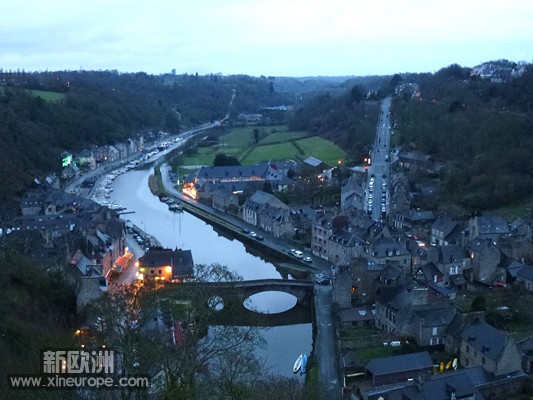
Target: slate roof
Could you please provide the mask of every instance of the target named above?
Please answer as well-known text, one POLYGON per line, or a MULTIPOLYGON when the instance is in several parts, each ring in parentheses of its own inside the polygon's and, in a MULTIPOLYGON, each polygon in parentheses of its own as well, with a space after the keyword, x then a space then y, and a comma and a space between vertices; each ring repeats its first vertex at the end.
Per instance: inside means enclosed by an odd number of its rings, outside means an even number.
POLYGON ((245 204, 245 208, 261 208, 265 206, 270 206, 276 208, 287 210, 290 208, 287 205, 273 195, 269 193, 258 190, 247 200, 245 204))
POLYGON ((369 400, 377 400, 380 398, 388 400, 450 400, 454 391, 457 399, 466 398, 470 398, 474 394, 476 400, 483 400, 486 398, 478 391, 477 387, 494 381, 494 376, 489 375, 481 366, 449 371, 442 374, 434 375, 425 380, 420 385, 413 382, 399 382, 395 384, 381 387, 375 387, 363 392, 369 400))
POLYGON ((405 307, 411 307, 412 303, 412 297, 410 292, 414 289, 422 289, 427 287, 414 281, 411 281, 401 286, 383 286, 378 289, 378 302, 384 305, 387 305, 393 309, 397 311, 405 307))
POLYGON ((495 245, 492 240, 488 238, 484 239, 477 238, 472 240, 467 244, 467 248, 471 251, 478 252, 480 252, 487 248, 491 246, 492 246, 496 247, 501 254, 501 252, 495 245))
POLYGON ((451 243, 458 243, 463 236, 465 231, 465 227, 466 223, 465 222, 461 222, 456 224, 453 230, 446 236, 445 235, 445 240, 451 243))
POLYGON ((435 264, 431 262, 430 262, 420 267, 420 271, 426 282, 433 282, 434 280, 433 276, 434 278, 435 274, 437 276, 437 280, 442 279, 443 275, 441 271, 437 268, 435 264))
POLYGON ((406 217, 410 220, 414 222, 418 222, 431 221, 435 219, 435 217, 433 211, 414 210, 410 210, 407 214, 406 217))
POLYGON ((470 257, 466 251, 463 247, 456 245, 448 245, 446 246, 441 246, 439 249, 439 261, 445 264, 455 262, 460 262, 464 259, 470 257))
POLYGON ((428 309, 418 310, 414 312, 419 318, 424 320, 424 326, 429 327, 434 327, 438 326, 449 325, 453 319, 456 313, 455 307, 448 306, 444 306, 444 307, 428 309))
POLYGON ((517 229, 523 225, 526 221, 520 218, 518 218, 510 224, 510 230, 513 231, 517 229))
POLYGON ((355 307, 357 308, 352 308, 339 310, 339 316, 342 322, 350 322, 367 321, 374 320, 376 316, 376 312, 375 309, 370 309, 366 307, 355 307))
POLYGON ((417 370, 432 369, 433 367, 433 362, 428 352, 419 352, 417 353, 413 353, 395 356, 373 359, 367 363, 365 368, 375 376, 381 375, 385 375, 404 372, 417 370))
POLYGON ((503 332, 495 328, 489 324, 477 318, 474 322, 464 329, 460 337, 471 346, 481 352, 487 357, 493 360, 497 360, 501 354, 507 342, 507 335, 503 332))
POLYGON ((147 267, 172 266, 173 272, 173 277, 188 276, 193 276, 193 271, 194 265, 191 250, 184 250, 178 249, 174 250, 170 249, 150 249, 146 254, 139 259, 139 265, 142 267, 147 267))
POLYGON ((533 281, 533 267, 525 265, 518 271, 517 276, 517 277, 521 278, 525 280, 533 281))
POLYGON ((324 162, 314 157, 311 156, 304 160, 304 163, 314 167, 317 167, 321 165, 324 162))
POLYGON ((331 236, 329 240, 330 240, 343 246, 348 247, 353 247, 358 243, 363 243, 362 239, 358 238, 355 234, 349 232, 343 231, 342 232, 336 233, 331 236))
MULTIPOLYGON (((474 394, 476 395, 475 399, 483 399, 476 388, 476 384, 471 381, 475 376, 474 371, 471 378, 467 370, 463 370, 459 371, 452 371, 454 372, 433 376, 430 380, 425 382, 422 386, 422 393, 425 399, 440 400, 447 400, 452 398, 451 396, 454 392, 457 399, 465 398, 474 394)), ((483 383, 489 378, 486 376, 483 383)))
POLYGON ((427 400, 419 390, 417 386, 410 382, 406 382, 390 387, 387 386, 383 387, 375 387, 365 392, 366 398, 369 400, 384 400, 382 399, 391 400, 427 400))
POLYGON ((402 271, 398 268, 389 265, 384 268, 381 273, 382 278, 386 279, 390 279, 392 280, 397 279, 402 275, 402 271))
POLYGON ((217 166, 201 167, 196 174, 197 179, 217 180, 224 179, 242 179, 256 177, 260 177, 264 178, 266 176, 269 166, 266 162, 261 164, 234 166, 217 166))
POLYGON ((394 240, 383 237, 373 242, 372 247, 372 256, 380 258, 384 257, 401 256, 410 255, 409 251, 403 246, 398 242, 394 240), (389 251, 392 251, 392 255, 388 255, 389 251))
POLYGON ((85 277, 88 273, 89 268, 95 264, 90 260, 89 260, 79 249, 73 257, 72 256, 71 264, 74 264, 85 277))
POLYGON ((509 226, 507 222, 502 216, 480 216, 476 217, 480 236, 481 235, 486 234, 500 234, 509 233, 509 226))
POLYGON ((444 233, 443 234, 444 238, 445 238, 452 232, 456 225, 456 222, 450 217, 446 215, 445 215, 438 217, 438 218, 434 223, 431 228, 444 233))
POLYGON ((234 192, 240 192, 238 191, 247 192, 252 192, 258 189, 258 187, 263 187, 263 182, 257 181, 258 182, 246 181, 230 181, 226 182, 217 182, 216 184, 208 182, 205 182, 205 189, 210 185, 216 189, 209 189, 214 192, 219 189, 234 192))
POLYGON ((513 260, 507 267, 507 271, 510 275, 511 277, 516 278, 518 274, 518 273, 522 268, 526 266, 526 265, 516 260, 513 260))

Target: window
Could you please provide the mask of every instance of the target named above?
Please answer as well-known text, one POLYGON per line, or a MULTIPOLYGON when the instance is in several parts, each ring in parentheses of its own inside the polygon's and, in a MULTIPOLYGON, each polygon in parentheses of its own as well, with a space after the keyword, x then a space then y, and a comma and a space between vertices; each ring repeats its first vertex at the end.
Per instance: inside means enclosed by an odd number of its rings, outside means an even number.
POLYGON ((469 353, 470 349, 468 345, 466 347, 466 352, 469 353))
POLYGON ((437 327, 433 327, 432 330, 432 336, 437 336, 438 332, 437 334, 438 329, 437 327))
POLYGON ((451 266, 450 269, 450 275, 455 275, 459 273, 459 267, 457 266, 451 266))

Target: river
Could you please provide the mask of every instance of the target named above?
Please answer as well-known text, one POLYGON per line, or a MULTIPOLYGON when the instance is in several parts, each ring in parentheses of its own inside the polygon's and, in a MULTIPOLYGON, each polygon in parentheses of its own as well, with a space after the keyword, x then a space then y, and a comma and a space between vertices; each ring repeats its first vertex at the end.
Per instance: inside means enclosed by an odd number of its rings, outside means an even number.
MULTIPOLYGON (((167 206, 151 193, 148 186, 148 180, 151 170, 134 170, 121 175, 114 180, 111 200, 135 213, 123 215, 145 231, 158 239, 164 247, 191 250, 195 264, 209 264, 217 263, 224 265, 247 280, 271 278, 282 278, 274 265, 248 253, 241 242, 221 236, 209 225, 187 212, 179 213, 170 212, 167 206)), ((257 355, 265 360, 272 373, 287 376, 293 376, 292 366, 299 354, 312 352, 312 323, 260 329, 266 344, 265 348, 257 349, 257 355)), ((290 308, 296 300, 293 296, 278 292, 268 292, 253 296, 252 307, 263 312, 277 312, 290 308)))

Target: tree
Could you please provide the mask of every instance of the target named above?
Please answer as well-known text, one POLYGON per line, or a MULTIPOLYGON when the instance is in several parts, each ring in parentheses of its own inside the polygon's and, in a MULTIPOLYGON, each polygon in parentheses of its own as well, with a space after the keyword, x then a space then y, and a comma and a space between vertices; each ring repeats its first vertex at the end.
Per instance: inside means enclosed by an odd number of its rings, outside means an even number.
POLYGON ((471 304, 471 311, 486 311, 486 298, 482 295, 477 295, 473 300, 471 304))
MULTIPOLYGON (((257 328, 233 326, 212 326, 213 316, 217 311, 216 302, 209 291, 204 291, 199 287, 170 283, 156 287, 148 281, 142 288, 129 287, 105 295, 92 306, 89 315, 89 329, 96 344, 104 344, 117 350, 121 355, 125 372, 157 375, 162 378, 157 386, 161 389, 160 394, 166 398, 184 399, 203 398, 226 398, 239 399, 252 398, 256 382, 266 374, 263 361, 256 357, 254 349, 264 343, 257 328)), ((215 264, 211 265, 199 265, 195 267, 195 282, 221 282, 243 280, 240 276, 228 270, 225 266, 215 264)))
POLYGON ((400 74, 395 74, 391 79, 389 86, 390 90, 393 91, 403 80, 403 79, 400 74))
POLYGON ((358 85, 354 85, 356 86, 353 86, 350 92, 352 100, 356 103, 359 104, 364 98, 364 93, 360 86, 358 85))
POLYGON ((217 153, 215 156, 213 163, 214 166, 236 166, 241 165, 237 158, 234 156, 229 156, 223 153, 217 153))
POLYGON ((254 128, 253 130, 253 134, 254 142, 257 144, 259 142, 260 136, 260 132, 259 128, 254 128))

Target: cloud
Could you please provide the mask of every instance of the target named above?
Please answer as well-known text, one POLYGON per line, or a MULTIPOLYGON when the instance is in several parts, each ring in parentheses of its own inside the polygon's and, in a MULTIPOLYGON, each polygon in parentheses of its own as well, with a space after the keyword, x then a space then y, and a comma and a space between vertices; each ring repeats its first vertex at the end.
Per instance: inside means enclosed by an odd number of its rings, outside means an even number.
POLYGON ((172 67, 181 72, 213 72, 258 74, 269 71, 286 75, 320 74, 329 75, 336 73, 370 74, 385 70, 384 61, 388 70, 407 68, 416 71, 425 71, 433 67, 435 59, 447 65, 453 62, 465 64, 482 57, 519 59, 533 50, 533 1, 508 0, 505 4, 493 0, 436 2, 424 0, 384 0, 373 2, 354 0, 274 0, 266 1, 232 0, 220 1, 210 0, 184 1, 158 0, 134 2, 124 0, 80 2, 23 0, 4 4, 0 24, 2 68, 49 69, 76 69, 80 67, 97 69, 142 70, 153 73, 168 72, 172 67))

